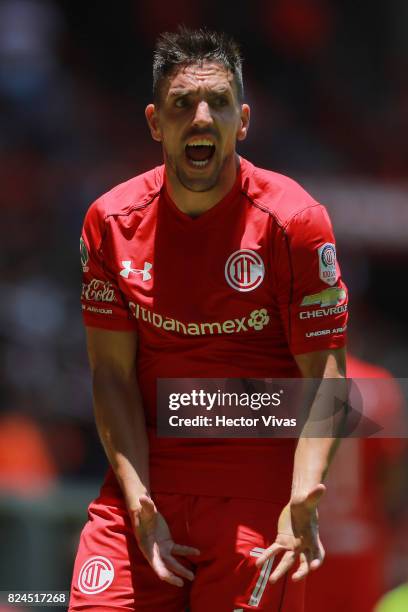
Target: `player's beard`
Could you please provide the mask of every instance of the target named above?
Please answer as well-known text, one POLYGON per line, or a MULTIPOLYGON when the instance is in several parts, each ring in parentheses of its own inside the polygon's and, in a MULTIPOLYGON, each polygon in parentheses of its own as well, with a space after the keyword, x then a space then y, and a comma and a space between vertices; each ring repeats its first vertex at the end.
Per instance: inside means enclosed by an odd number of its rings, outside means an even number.
POLYGON ((177 156, 169 154, 164 145, 163 146, 163 152, 165 161, 182 186, 190 191, 197 192, 204 192, 209 191, 219 184, 222 179, 222 175, 231 159, 235 157, 235 153, 228 155, 222 160, 216 159, 217 151, 214 152, 214 155, 210 162, 214 167, 210 174, 206 174, 205 176, 198 176, 194 177, 182 168, 185 162, 183 157, 178 163, 177 156))

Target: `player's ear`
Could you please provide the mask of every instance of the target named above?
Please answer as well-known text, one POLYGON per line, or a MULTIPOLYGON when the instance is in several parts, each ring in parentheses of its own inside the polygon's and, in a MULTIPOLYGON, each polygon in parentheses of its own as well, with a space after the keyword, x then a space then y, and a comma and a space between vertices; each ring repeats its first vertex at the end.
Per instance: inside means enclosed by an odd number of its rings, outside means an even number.
POLYGON ((246 138, 249 126, 250 118, 250 107, 246 104, 241 104, 241 110, 240 125, 237 134, 237 140, 243 140, 246 138))
POLYGON ((145 110, 145 114, 148 125, 151 132, 152 138, 156 141, 161 142, 162 138, 161 137, 161 133, 157 116, 156 109, 154 104, 148 104, 145 110))

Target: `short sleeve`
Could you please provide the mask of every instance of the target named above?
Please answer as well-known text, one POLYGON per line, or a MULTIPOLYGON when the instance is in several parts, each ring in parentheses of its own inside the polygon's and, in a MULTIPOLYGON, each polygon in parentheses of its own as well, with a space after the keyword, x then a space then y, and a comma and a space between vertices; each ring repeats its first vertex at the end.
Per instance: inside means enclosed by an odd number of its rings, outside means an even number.
POLYGON ((276 276, 279 309, 292 355, 343 347, 346 342, 346 332, 348 313, 348 300, 347 289, 342 279, 337 256, 335 240, 331 223, 325 207, 315 203, 297 214, 280 230, 276 276))
POLYGON ((86 214, 80 240, 80 254, 83 274, 81 299, 83 319, 86 326, 118 331, 135 330, 135 324, 130 318, 129 313, 112 271, 112 263, 109 256, 109 249, 107 245, 107 233, 103 200, 102 198, 93 203, 86 214))

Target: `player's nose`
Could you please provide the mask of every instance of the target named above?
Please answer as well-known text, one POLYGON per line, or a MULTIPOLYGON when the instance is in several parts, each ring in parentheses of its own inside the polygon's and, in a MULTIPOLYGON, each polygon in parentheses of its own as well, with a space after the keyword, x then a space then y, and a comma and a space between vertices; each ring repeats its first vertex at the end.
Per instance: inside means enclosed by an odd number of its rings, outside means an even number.
POLYGON ((210 125, 213 121, 209 105, 205 100, 200 100, 197 104, 193 121, 193 125, 200 127, 204 127, 210 125))

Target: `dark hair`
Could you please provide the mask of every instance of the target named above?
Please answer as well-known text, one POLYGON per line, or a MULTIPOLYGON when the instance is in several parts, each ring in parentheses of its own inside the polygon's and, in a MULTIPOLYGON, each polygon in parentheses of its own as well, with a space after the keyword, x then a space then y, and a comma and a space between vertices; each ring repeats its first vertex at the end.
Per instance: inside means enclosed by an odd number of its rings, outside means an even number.
POLYGON ((212 31, 205 29, 192 30, 180 25, 177 32, 163 32, 157 40, 153 60, 153 96, 155 103, 159 102, 160 87, 164 78, 172 72, 174 68, 201 62, 205 60, 218 62, 231 71, 234 76, 237 88, 238 98, 241 102, 244 94, 243 88, 242 67, 242 60, 238 44, 225 33, 212 31))

